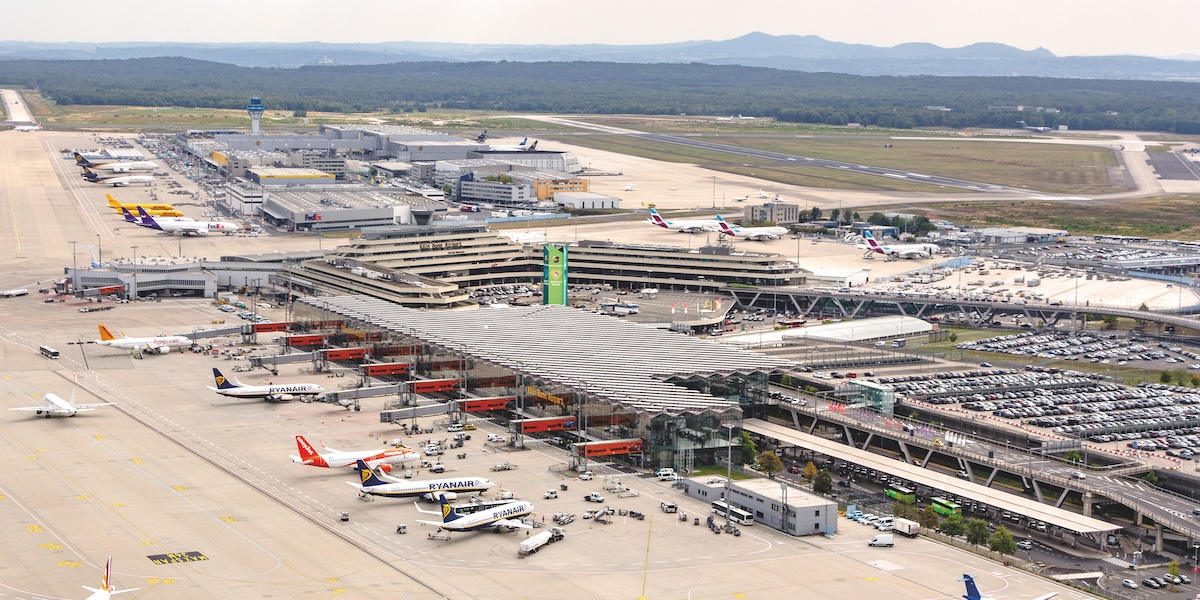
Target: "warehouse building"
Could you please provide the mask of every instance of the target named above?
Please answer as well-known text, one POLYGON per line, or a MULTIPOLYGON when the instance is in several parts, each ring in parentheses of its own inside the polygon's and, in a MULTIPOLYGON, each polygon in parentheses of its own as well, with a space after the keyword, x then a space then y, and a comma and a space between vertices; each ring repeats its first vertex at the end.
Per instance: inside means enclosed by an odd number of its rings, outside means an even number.
POLYGON ((583 191, 579 192, 559 191, 554 194, 552 199, 556 203, 564 207, 577 210, 596 209, 620 209, 620 199, 600 193, 583 191))
MULTIPOLYGON (((261 215, 266 222, 289 231, 308 231, 315 232, 360 229, 366 227, 406 224, 426 224, 434 220, 434 215, 446 211, 445 204, 407 193, 395 188, 357 185, 335 185, 331 186, 307 186, 292 188, 267 187, 261 198, 261 215)), ((246 206, 246 197, 230 193, 228 202, 246 206)))
POLYGON ((325 185, 333 184, 336 180, 335 175, 320 170, 307 168, 288 168, 259 166, 246 169, 246 178, 249 182, 257 185, 272 186, 325 185))
POLYGON ((574 176, 566 172, 534 170, 513 170, 507 174, 515 181, 529 186, 533 191, 533 197, 540 201, 554 201, 556 194, 566 192, 588 192, 588 180, 574 176))
MULTIPOLYGON (((755 524, 761 524, 794 536, 815 535, 833 535, 838 529, 838 506, 836 501, 821 497, 781 481, 762 478, 756 478, 730 481, 723 477, 693 477, 683 480, 683 492, 689 496, 709 505, 716 501, 723 501, 750 514, 755 524)), ((714 522, 721 527, 725 524, 725 517, 714 516, 714 522)))

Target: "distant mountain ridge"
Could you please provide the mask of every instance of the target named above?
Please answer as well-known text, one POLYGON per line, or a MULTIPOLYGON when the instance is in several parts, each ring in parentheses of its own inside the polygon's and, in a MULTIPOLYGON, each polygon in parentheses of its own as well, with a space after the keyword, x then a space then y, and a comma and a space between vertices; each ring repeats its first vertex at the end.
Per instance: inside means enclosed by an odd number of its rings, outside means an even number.
POLYGON ((802 71, 873 75, 1004 76, 1200 81, 1200 61, 1164 58, 1123 55, 1103 56, 1058 56, 1043 48, 1025 50, 998 43, 978 43, 958 48, 946 48, 928 43, 906 43, 891 47, 836 42, 812 35, 773 35, 756 32, 727 40, 638 45, 581 44, 577 45, 535 45, 391 42, 353 44, 313 42, 301 43, 64 43, 0 42, 0 60, 24 59, 47 60, 180 57, 245 66, 293 68, 316 64, 363 65, 429 61, 596 62, 641 63, 697 63, 750 66, 802 71))

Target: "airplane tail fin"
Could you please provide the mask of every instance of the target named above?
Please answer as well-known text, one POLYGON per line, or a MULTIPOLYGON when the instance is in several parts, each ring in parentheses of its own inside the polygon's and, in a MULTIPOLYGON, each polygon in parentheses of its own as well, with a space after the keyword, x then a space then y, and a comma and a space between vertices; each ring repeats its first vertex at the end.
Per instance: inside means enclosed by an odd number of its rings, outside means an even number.
POLYGON ((735 232, 731 228, 727 222, 718 214, 716 217, 721 233, 728 235, 735 235, 735 232))
POLYGON ((98 324, 98 328, 101 341, 109 341, 117 339, 110 331, 107 327, 101 324, 98 324))
POLYGON ((448 523, 462 517, 458 515, 450 504, 445 495, 439 494, 438 498, 441 510, 442 519, 443 523, 448 523))
POLYGON ((526 151, 531 152, 535 151, 538 143, 538 141, 534 141, 526 150, 526 151))
POLYGON ((981 600, 982 597, 974 581, 973 577, 967 574, 964 574, 958 581, 965 583, 966 590, 966 594, 961 597, 967 600, 981 600))
MULTIPOLYGON (((215 381, 217 385, 217 389, 232 389, 238 387, 235 383, 226 378, 216 367, 212 369, 215 381)), ((303 455, 303 448, 302 453, 303 455)))
POLYGON ((162 230, 161 226, 157 223, 152 215, 146 211, 144 207, 139 206, 138 210, 143 222, 153 229, 157 229, 162 230))
POLYGON ((77 165, 89 165, 90 163, 78 152, 74 152, 74 157, 77 165))
POLYGON ((295 438, 299 453, 300 462, 303 464, 319 465, 322 461, 320 455, 303 436, 297 435, 295 438))
POLYGON ((109 206, 119 210, 122 208, 122 204, 114 198, 110 194, 106 194, 107 201, 109 206))
POLYGON ((668 225, 655 208, 650 208, 651 218, 654 224, 660 227, 668 228, 668 225))
POLYGON ((367 487, 386 485, 386 482, 379 478, 371 468, 363 461, 360 458, 356 463, 356 467, 359 473, 362 486, 367 487))
POLYGON ((863 232, 863 236, 868 244, 872 249, 878 249, 879 246, 873 235, 868 229, 863 232))
POLYGON ((121 207, 120 209, 126 222, 131 222, 136 223, 137 221, 133 214, 125 207, 121 207))
POLYGON ((527 145, 528 139, 526 136, 518 145, 520 147, 524 147, 527 145))

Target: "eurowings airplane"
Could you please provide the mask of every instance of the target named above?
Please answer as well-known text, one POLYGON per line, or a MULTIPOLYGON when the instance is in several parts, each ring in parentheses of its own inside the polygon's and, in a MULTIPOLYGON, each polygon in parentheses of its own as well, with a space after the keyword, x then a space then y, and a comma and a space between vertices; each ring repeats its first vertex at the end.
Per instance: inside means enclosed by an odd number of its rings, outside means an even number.
POLYGON ((403 447, 392 449, 353 451, 341 451, 327 447, 322 443, 321 452, 316 451, 310 443, 302 436, 295 436, 299 454, 290 457, 292 462, 317 467, 328 468, 355 467, 358 462, 364 462, 369 469, 382 465, 390 469, 387 465, 411 462, 420 459, 420 455, 410 449, 403 447))
POLYGON ((483 477, 468 477, 414 481, 390 477, 384 478, 377 474, 360 459, 356 464, 361 483, 346 482, 364 494, 395 498, 418 496, 426 497, 435 494, 444 495, 448 498, 458 492, 483 491, 498 485, 483 477))
POLYGON ((154 177, 145 175, 116 175, 102 176, 97 174, 84 166, 84 176, 89 182, 94 183, 111 185, 115 187, 120 187, 132 184, 144 184, 148 186, 156 180, 154 177))
POLYGON ((511 530, 518 528, 532 529, 532 526, 520 521, 519 517, 532 513, 533 505, 525 501, 515 501, 464 515, 458 514, 448 501, 445 495, 439 495, 440 512, 422 510, 419 506, 416 507, 419 512, 426 514, 441 514, 441 521, 428 521, 418 519, 418 522, 437 526, 449 531, 474 531, 483 529, 504 527, 511 530))
POLYGON ((92 593, 86 600, 110 600, 113 595, 135 591, 141 588, 134 588, 122 590, 116 590, 111 583, 111 557, 109 557, 105 567, 100 589, 93 588, 86 586, 81 586, 92 593))
POLYGON ((683 233, 710 232, 719 230, 719 223, 715 220, 665 220, 653 207, 650 210, 651 217, 645 221, 646 223, 670 230, 677 230, 683 233))
POLYGON ((130 211, 142 209, 153 216, 170 217, 184 217, 183 213, 177 210, 172 206, 168 204, 142 204, 136 203, 124 204, 114 198, 110 194, 106 194, 107 201, 109 206, 119 213, 124 209, 130 211))
POLYGON ((278 385, 272 384, 264 385, 246 385, 235 379, 231 381, 224 376, 216 367, 212 369, 217 387, 205 386, 221 395, 236 398, 260 398, 269 401, 289 401, 298 396, 315 396, 323 393, 327 390, 317 384, 303 383, 278 385))
POLYGON ((109 329, 102 324, 98 324, 100 339, 93 342, 98 345, 129 350, 136 350, 163 354, 167 354, 174 348, 186 348, 192 346, 195 342, 190 338, 180 335, 151 337, 143 338, 117 337, 111 333, 109 329))
POLYGON ((23 125, 14 127, 14 131, 23 132, 31 132, 38 131, 43 129, 42 125, 38 123, 33 124, 35 125, 23 125))
POLYGON ((73 417, 79 412, 89 412, 98 407, 113 405, 110 403, 74 404, 74 390, 70 400, 65 400, 52 393, 45 394, 42 399, 46 401, 46 406, 13 408, 9 410, 33 412, 38 416, 48 418, 56 416, 73 417))
POLYGON ((497 151, 524 151, 529 149, 528 143, 528 139, 526 136, 518 145, 490 145, 490 150, 497 151))
POLYGON ((172 235, 176 233, 198 235, 206 235, 215 232, 231 235, 239 230, 240 226, 235 223, 220 221, 199 221, 176 219, 168 219, 156 218, 139 207, 139 212, 141 219, 140 225, 159 230, 172 235))
MULTIPOLYGON (((990 597, 981 595, 976 585, 973 577, 965 573, 958 581, 965 582, 966 594, 961 597, 966 600, 994 600, 990 597)), ((1048 600, 1058 595, 1056 591, 1048 594, 1032 599, 1034 600, 1048 600)))
POLYGON ((934 244, 916 244, 880 245, 869 230, 863 234, 867 243, 866 250, 870 253, 881 254, 893 258, 913 259, 918 258, 929 258, 940 252, 941 248, 934 244))
POLYGON ((1048 127, 1031 126, 1027 125, 1025 121, 1017 121, 1018 125, 1023 129, 1034 132, 1041 133, 1049 133, 1052 129, 1048 127))
POLYGON ((784 227, 773 226, 763 227, 732 227, 718 214, 716 218, 720 228, 720 232, 726 235, 743 238, 749 240, 774 240, 779 238, 788 233, 788 229, 784 227))

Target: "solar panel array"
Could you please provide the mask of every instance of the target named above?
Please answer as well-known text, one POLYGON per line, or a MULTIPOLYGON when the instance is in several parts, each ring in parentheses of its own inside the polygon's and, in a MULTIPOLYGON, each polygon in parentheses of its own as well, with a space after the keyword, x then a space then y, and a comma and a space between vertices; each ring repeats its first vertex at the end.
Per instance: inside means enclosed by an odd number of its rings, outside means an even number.
POLYGON ((567 386, 580 394, 640 411, 671 414, 735 411, 738 403, 665 382, 665 377, 723 377, 788 370, 796 366, 793 362, 563 306, 491 308, 472 311, 418 311, 362 295, 300 299, 312 308, 382 328, 507 368, 538 381, 567 386))

